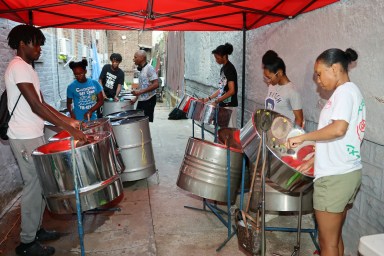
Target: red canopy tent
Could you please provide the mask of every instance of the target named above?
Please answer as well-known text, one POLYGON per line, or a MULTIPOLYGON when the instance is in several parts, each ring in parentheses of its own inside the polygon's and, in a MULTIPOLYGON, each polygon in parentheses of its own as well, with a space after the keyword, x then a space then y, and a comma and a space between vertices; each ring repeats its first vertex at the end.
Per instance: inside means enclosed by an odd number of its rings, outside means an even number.
POLYGON ((338 1, 336 0, 271 0, 265 1, 257 0, 144 0, 47 0, 0 0, 0 17, 23 23, 31 23, 43 27, 55 27, 81 29, 130 30, 194 31, 217 31, 250 30, 273 22, 294 18, 301 14, 338 1))
MULTIPOLYGON (((338 1, 335 0, 204 0, 0 0, 0 17, 23 23, 36 25, 42 27, 54 27, 78 29, 132 30, 191 31, 243 31, 243 71, 242 98, 244 99, 245 85, 245 64, 246 30, 254 29, 267 24, 287 19, 292 19, 301 14, 327 5, 338 1)), ((242 125, 244 114, 244 100, 242 101, 242 125)))

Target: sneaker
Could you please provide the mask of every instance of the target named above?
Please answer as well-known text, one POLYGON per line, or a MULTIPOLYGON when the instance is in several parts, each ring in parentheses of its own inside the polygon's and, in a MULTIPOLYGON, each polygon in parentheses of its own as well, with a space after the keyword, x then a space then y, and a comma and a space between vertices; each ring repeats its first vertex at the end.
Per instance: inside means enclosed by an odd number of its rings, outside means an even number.
POLYGON ((16 247, 15 251, 17 255, 22 256, 49 256, 54 254, 55 253, 55 249, 53 247, 47 246, 43 246, 39 243, 35 241, 35 242, 30 243, 26 244, 24 243, 20 243, 20 245, 16 247))
POLYGON ((36 233, 36 241, 42 242, 45 241, 49 241, 56 240, 60 238, 60 233, 55 231, 48 231, 42 228, 36 233))

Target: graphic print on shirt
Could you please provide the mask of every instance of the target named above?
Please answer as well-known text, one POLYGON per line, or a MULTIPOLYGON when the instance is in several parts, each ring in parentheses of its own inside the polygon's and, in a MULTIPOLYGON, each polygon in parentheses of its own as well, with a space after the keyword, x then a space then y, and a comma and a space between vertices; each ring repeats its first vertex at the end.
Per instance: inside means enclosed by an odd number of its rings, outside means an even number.
MULTIPOLYGON (((363 138, 364 137, 365 127, 365 120, 363 116, 365 107, 365 102, 363 98, 359 106, 357 116, 358 114, 358 123, 356 127, 356 132, 361 143, 363 138)), ((360 151, 355 149, 356 148, 352 145, 346 145, 347 147, 347 151, 350 155, 354 156, 358 159, 360 159, 360 151)))
POLYGON ((95 88, 92 86, 84 88, 76 88, 76 94, 77 92, 79 96, 78 105, 80 110, 88 110, 92 108, 97 100, 97 97, 95 88))
POLYGON ((274 110, 276 104, 281 102, 282 101, 282 97, 281 96, 278 92, 274 91, 270 91, 272 92, 269 92, 265 101, 265 108, 270 110, 274 110))
POLYGON ((110 88, 108 89, 113 89, 115 81, 116 81, 117 77, 117 76, 109 72, 106 73, 106 78, 105 87, 110 88))
MULTIPOLYGON (((219 97, 223 96, 226 92, 225 93, 225 88, 227 85, 228 81, 224 73, 225 72, 221 72, 220 76, 219 85, 219 91, 220 89, 219 97)), ((225 103, 229 103, 231 101, 231 97, 229 97, 221 102, 225 103)))
POLYGON ((361 103, 359 106, 358 112, 359 120, 361 119, 361 120, 356 128, 358 137, 361 142, 362 142, 364 135, 365 131, 366 121, 362 116, 364 112, 365 106, 365 102, 363 99, 361 103))

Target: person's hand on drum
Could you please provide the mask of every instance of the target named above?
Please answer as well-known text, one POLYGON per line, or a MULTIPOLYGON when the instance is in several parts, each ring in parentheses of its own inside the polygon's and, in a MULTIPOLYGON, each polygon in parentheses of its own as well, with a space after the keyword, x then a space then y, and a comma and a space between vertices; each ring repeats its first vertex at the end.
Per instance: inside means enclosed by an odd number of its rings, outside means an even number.
POLYGON ((90 120, 92 113, 89 111, 87 111, 84 115, 84 120, 89 121, 90 121, 90 120))
POLYGON ((73 136, 75 140, 77 140, 81 143, 85 143, 87 141, 87 137, 86 136, 81 130, 74 128, 69 131, 67 132, 69 132, 71 136, 73 136))
POLYGON ((315 156, 313 154, 312 156, 309 160, 305 161, 296 168, 299 172, 306 174, 313 175, 313 173, 310 173, 313 171, 314 163, 315 156))
POLYGON ((286 146, 288 149, 291 148, 295 148, 304 142, 304 140, 303 135, 299 135, 299 136, 292 137, 287 139, 286 146))
POLYGON ((130 100, 130 104, 132 105, 135 104, 138 98, 139 97, 135 97, 135 98, 130 100))
POLYGON ((140 96, 142 94, 141 91, 142 90, 132 90, 132 94, 135 96, 140 96))

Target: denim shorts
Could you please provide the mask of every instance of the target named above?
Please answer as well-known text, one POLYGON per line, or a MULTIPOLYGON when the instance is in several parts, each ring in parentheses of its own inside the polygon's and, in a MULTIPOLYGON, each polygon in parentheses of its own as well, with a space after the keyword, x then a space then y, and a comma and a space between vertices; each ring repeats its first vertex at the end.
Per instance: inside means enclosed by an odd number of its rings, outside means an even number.
POLYGON ((317 179, 314 183, 313 205, 315 210, 335 213, 339 213, 343 212, 348 204, 352 204, 359 189, 361 183, 362 177, 362 170, 360 169, 345 174, 339 175, 325 176, 317 179))

